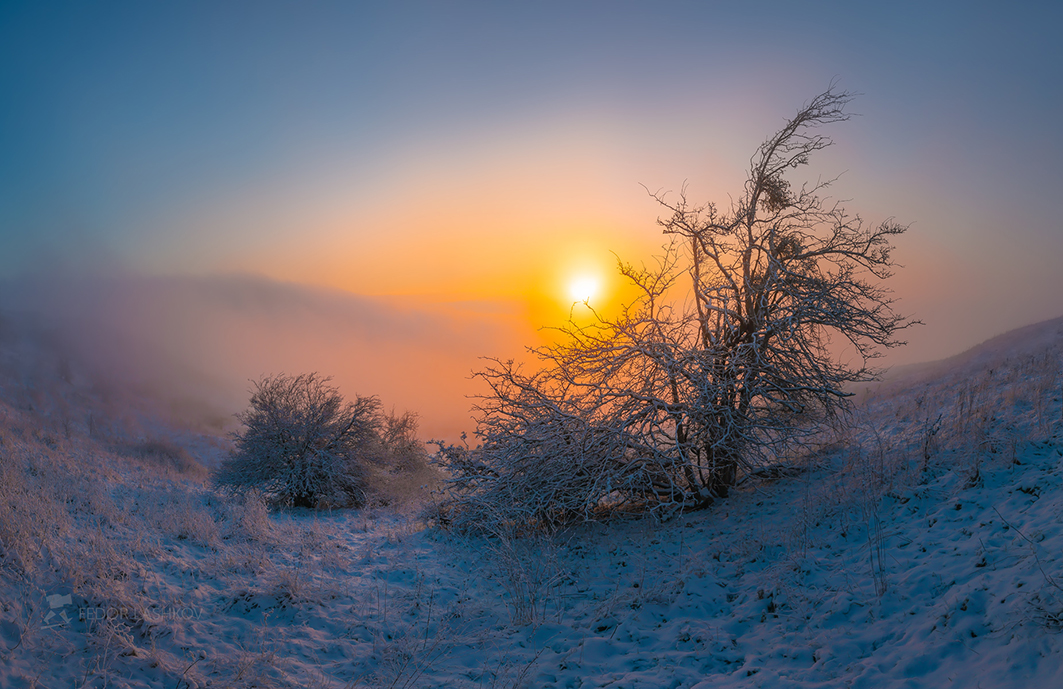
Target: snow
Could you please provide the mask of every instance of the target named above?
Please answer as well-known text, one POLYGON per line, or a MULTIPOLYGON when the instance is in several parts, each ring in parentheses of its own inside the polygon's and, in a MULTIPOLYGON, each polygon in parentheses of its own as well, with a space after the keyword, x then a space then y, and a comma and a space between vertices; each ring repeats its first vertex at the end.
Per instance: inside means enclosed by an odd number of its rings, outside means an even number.
POLYGON ((0 507, 0 686, 5 687, 842 687, 1063 687, 1063 500, 1062 321, 1052 321, 863 391, 853 430, 828 439, 808 456, 789 458, 790 475, 745 481, 727 500, 662 524, 649 519, 582 525, 548 537, 507 540, 462 536, 423 523, 414 508, 269 513, 252 497, 240 505, 213 493, 204 477, 114 449, 161 438, 201 457, 224 446, 223 439, 129 411, 120 420, 91 389, 56 379, 47 361, 26 366, 23 350, 3 349, 0 395, 0 507), (86 417, 106 415, 114 434, 90 433, 86 417))

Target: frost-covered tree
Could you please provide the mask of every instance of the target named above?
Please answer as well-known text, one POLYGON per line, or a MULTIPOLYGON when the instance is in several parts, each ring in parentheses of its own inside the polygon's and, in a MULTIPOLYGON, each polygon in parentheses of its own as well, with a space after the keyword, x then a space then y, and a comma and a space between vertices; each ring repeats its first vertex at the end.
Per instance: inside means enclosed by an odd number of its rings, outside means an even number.
POLYGON ((275 375, 253 383, 249 409, 237 416, 245 429, 234 435, 236 449, 222 464, 215 477, 218 486, 231 491, 259 489, 275 504, 294 507, 355 506, 363 504, 366 498, 368 464, 377 460, 381 452, 380 425, 380 401, 375 397, 355 397, 354 401, 346 401, 330 380, 313 373, 296 376, 275 375))
POLYGON ((896 313, 882 281, 892 275, 891 240, 907 228, 891 220, 872 226, 824 195, 833 180, 796 184, 787 177, 832 143, 819 127, 846 120, 851 95, 830 89, 812 100, 756 150, 742 194, 726 208, 688 203, 685 191, 674 201, 662 194, 653 195, 667 212, 659 222, 670 241, 656 265, 645 269, 621 263, 620 269, 640 295, 615 318, 598 314, 590 326, 570 322, 562 331, 561 343, 536 350, 543 367, 529 375, 511 362, 496 361, 479 375, 492 390, 480 400, 476 448, 442 447, 440 457, 453 473, 449 518, 474 522, 490 512, 501 518, 543 523, 630 507, 667 511, 702 505, 727 494, 743 472, 749 472, 839 416, 847 407, 846 384, 873 379, 872 364, 883 348, 901 344, 895 335, 914 322, 896 313))

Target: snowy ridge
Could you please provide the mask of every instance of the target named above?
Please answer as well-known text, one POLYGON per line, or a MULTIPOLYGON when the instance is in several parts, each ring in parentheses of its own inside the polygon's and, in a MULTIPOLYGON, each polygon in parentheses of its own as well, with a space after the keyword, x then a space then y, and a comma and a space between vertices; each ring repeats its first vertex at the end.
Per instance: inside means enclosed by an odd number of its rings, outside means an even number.
POLYGON ((270 513, 252 496, 236 504, 214 494, 197 460, 203 447, 220 451, 225 442, 114 407, 88 382, 60 372, 60 361, 5 341, 0 352, 0 687, 978 687, 1063 686, 1063 354, 1063 321, 1055 320, 998 337, 969 352, 861 393, 853 428, 788 461, 784 478, 748 480, 727 500, 664 524, 646 520, 580 526, 546 539, 462 538, 422 523, 415 509, 270 513))

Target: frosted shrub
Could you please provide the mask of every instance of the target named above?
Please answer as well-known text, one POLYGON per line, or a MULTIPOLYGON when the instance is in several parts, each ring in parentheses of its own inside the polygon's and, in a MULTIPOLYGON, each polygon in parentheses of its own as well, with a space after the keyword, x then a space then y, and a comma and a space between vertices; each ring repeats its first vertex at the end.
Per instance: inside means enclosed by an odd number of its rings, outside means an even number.
POLYGON ((508 424, 498 423, 489 428, 481 428, 482 445, 473 449, 441 443, 435 460, 448 469, 450 476, 447 497, 440 506, 436 518, 456 529, 493 532, 513 528, 520 530, 551 529, 567 522, 589 520, 642 504, 653 481, 647 464, 624 463, 624 449, 615 436, 555 407, 530 418, 519 418, 508 424))
POLYGON ((234 437, 236 448, 215 475, 216 484, 231 492, 243 492, 253 488, 261 491, 273 505, 310 508, 356 506, 365 503, 367 483, 366 467, 381 451, 379 432, 379 400, 375 397, 356 397, 353 402, 345 401, 331 381, 313 373, 296 376, 276 375, 254 383, 249 409, 238 416, 246 428, 234 437))

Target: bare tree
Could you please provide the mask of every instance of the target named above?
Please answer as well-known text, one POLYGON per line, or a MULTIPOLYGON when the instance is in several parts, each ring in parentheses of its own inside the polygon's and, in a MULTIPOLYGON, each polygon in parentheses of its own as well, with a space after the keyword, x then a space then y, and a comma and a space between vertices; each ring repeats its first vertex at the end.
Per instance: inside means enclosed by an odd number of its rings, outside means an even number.
POLYGON ((726 209, 688 203, 684 190, 674 202, 662 194, 652 194, 668 213, 659 222, 670 242, 654 267, 619 266, 640 295, 615 318, 596 314, 592 325, 567 324, 560 344, 535 350, 544 367, 529 375, 511 362, 494 361, 480 374, 492 391, 480 401, 476 449, 441 446, 440 458, 453 471, 452 518, 463 519, 489 508, 508 516, 549 522, 634 506, 654 510, 671 510, 707 504, 726 493, 739 477, 835 419, 847 409, 846 384, 874 379, 873 361, 885 347, 897 346, 897 332, 915 322, 895 313, 889 293, 880 283, 892 274, 891 240, 907 228, 891 220, 872 226, 823 195, 834 179, 794 186, 785 176, 832 143, 818 128, 844 120, 851 95, 830 89, 813 99, 755 152, 743 194, 726 209), (836 356, 840 346, 849 345, 855 364, 836 356))
POLYGON ((379 401, 376 397, 356 397, 352 403, 345 400, 329 380, 313 373, 295 376, 275 375, 254 383, 249 409, 238 416, 246 430, 235 435, 236 449, 218 470, 215 479, 218 485, 231 491, 255 488, 264 492, 275 504, 294 507, 355 506, 365 502, 367 482, 367 465, 378 458, 381 451, 379 401))

